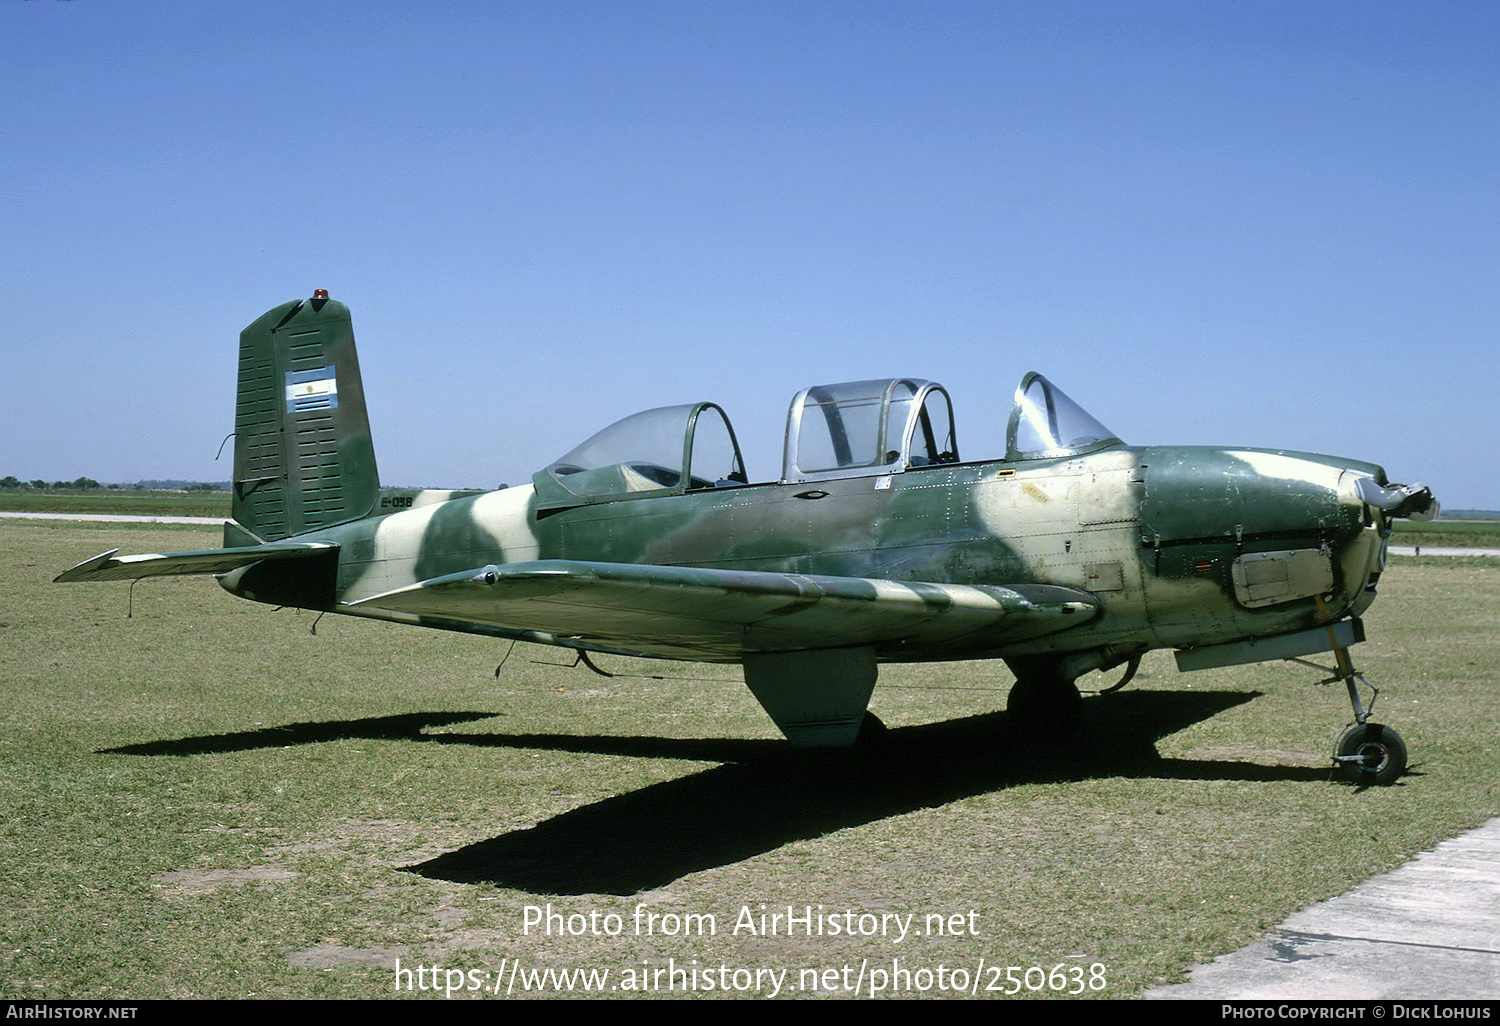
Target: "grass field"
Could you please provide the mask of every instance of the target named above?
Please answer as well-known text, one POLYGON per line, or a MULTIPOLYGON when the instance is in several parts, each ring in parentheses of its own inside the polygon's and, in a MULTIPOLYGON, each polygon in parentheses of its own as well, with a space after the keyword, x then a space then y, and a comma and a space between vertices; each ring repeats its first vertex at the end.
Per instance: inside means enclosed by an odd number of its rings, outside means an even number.
POLYGON ((1355 658, 1382 691, 1376 711, 1407 738, 1413 770, 1397 787, 1363 790, 1329 782, 1328 753, 1349 709, 1341 688, 1311 687, 1315 672, 1282 663, 1181 675, 1158 653, 1124 693, 1089 699, 1089 736, 1062 748, 1014 736, 1002 709, 1010 678, 1000 663, 884 668, 872 705, 892 729, 875 758, 793 757, 730 669, 605 658, 613 679, 568 666, 563 653, 375 623, 303 614, 236 601, 206 579, 163 579, 128 585, 51 585, 54 574, 99 550, 158 551, 215 546, 215 530, 0 522, 0 651, 6 667, 1 763, 0 998, 396 997, 399 965, 475 972, 471 978, 408 974, 410 986, 492 980, 476 974, 579 969, 607 970, 606 985, 681 991, 687 978, 649 973, 674 967, 748 984, 805 996, 814 976, 835 995, 861 971, 905 968, 938 995, 939 966, 979 987, 1010 988, 1002 967, 1038 967, 1083 996, 1128 997, 1252 939, 1285 917, 1500 813, 1500 702, 1493 634, 1500 617, 1500 566, 1396 564, 1388 571, 1355 658), (908 937, 735 933, 741 909, 915 916, 908 937), (550 907, 580 933, 526 927, 526 909, 550 907))

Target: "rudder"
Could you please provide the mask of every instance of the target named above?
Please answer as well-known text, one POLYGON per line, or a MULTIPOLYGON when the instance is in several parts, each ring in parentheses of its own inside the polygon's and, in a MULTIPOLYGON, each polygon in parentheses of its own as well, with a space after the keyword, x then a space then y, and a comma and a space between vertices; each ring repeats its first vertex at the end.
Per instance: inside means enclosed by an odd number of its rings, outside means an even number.
POLYGON ((349 308, 318 290, 313 299, 288 302, 261 316, 241 332, 235 426, 235 451, 232 514, 236 523, 262 542, 270 542, 362 518, 374 512, 380 492, 349 308))

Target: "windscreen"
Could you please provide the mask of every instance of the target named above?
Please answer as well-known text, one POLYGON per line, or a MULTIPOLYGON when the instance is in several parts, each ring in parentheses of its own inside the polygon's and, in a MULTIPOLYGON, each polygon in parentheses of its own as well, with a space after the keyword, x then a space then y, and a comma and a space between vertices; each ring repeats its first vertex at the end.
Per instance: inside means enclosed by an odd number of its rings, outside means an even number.
POLYGON ((1040 374, 1031 374, 1023 381, 1012 417, 1007 457, 1011 459, 1066 455, 1087 450, 1119 438, 1040 374))

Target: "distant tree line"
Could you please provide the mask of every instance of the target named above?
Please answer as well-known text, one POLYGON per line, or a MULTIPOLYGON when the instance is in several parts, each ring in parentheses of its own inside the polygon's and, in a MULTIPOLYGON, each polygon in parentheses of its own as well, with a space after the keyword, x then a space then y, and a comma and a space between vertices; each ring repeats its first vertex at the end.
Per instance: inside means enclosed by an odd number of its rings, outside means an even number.
POLYGON ((29 481, 22 481, 13 476, 8 476, 0 479, 0 488, 11 489, 72 489, 83 490, 98 489, 106 487, 99 482, 89 477, 80 477, 72 481, 59 481, 49 482, 39 479, 29 481))
POLYGON ((192 492, 211 492, 227 490, 228 483, 170 481, 149 481, 137 482, 131 485, 111 484, 106 485, 88 477, 80 477, 70 481, 48 481, 39 479, 24 482, 11 474, 0 479, 0 489, 22 490, 85 490, 129 488, 133 490, 176 490, 192 492))

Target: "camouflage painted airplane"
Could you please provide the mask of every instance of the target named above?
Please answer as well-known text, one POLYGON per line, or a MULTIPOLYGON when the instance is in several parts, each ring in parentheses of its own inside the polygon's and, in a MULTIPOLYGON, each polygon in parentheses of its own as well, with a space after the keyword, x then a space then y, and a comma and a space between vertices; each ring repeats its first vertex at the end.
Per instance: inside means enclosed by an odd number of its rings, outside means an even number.
POLYGON ((1393 517, 1430 518, 1438 508, 1428 488, 1390 484, 1379 465, 1263 448, 1129 447, 1039 374, 1027 374, 1017 391, 1002 460, 962 461, 949 397, 940 384, 911 378, 807 387, 790 404, 780 479, 752 484, 727 415, 709 401, 651 410, 618 421, 535 474, 530 485, 476 493, 380 489, 348 308, 322 292, 271 309, 241 333, 232 514, 222 549, 126 556, 105 552, 58 576, 59 582, 212 573, 231 594, 262 602, 598 652, 741 664, 748 687, 793 744, 847 746, 859 739, 880 663, 1002 658, 1017 676, 1007 707, 1024 724, 1076 716, 1081 674, 1123 666, 1122 687, 1147 650, 1173 648, 1184 671, 1333 652, 1355 716, 1336 745, 1335 764, 1356 782, 1389 783, 1405 770, 1405 746, 1394 730, 1371 721, 1347 648, 1363 638, 1359 616, 1373 601, 1393 517))

